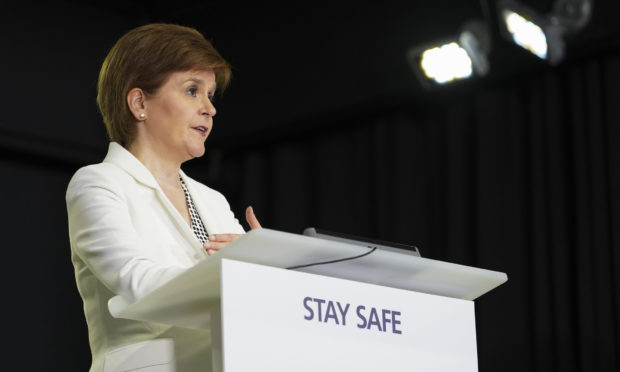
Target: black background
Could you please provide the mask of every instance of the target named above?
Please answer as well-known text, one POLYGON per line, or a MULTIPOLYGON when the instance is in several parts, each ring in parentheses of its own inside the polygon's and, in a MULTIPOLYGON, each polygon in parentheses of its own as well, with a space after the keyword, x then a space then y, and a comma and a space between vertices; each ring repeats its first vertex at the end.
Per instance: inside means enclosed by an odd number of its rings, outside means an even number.
MULTIPOLYGON (((239 217, 250 203, 265 227, 298 233, 308 226, 419 246, 425 257, 506 272, 510 281, 476 301, 480 371, 612 371, 620 368, 620 149, 620 26, 616 19, 620 7, 617 1, 595 1, 591 23, 581 32, 568 36, 568 59, 553 68, 499 37, 494 1, 425 1, 294 3, 287 4, 229 1, 190 1, 173 3, 110 1, 90 4, 74 1, 4 3, 0 14, 2 87, 0 128, 1 222, 3 234, 3 336, 11 348, 4 363, 23 366, 15 370, 85 371, 91 363, 86 329, 70 261, 64 194, 68 181, 78 167, 103 160, 108 142, 95 102, 97 73, 105 55, 116 39, 133 27, 150 22, 173 22, 198 28, 233 65, 233 83, 216 104, 218 112, 205 156, 183 166, 191 176, 223 192, 239 217), (409 47, 454 35, 466 21, 484 18, 492 31, 491 73, 486 77, 431 91, 423 90, 403 57, 409 47)), ((542 12, 550 10, 551 1, 526 2, 542 12)))

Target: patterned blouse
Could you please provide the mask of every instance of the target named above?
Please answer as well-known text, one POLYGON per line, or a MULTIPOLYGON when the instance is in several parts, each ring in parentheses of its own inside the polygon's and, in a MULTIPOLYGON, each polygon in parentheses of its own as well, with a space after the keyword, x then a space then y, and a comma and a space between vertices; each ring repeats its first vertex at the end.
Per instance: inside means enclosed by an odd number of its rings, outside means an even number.
POLYGON ((182 178, 180 177, 181 184, 183 189, 189 210, 192 228, 198 240, 202 243, 208 241, 208 234, 200 216, 196 209, 190 194, 182 178))

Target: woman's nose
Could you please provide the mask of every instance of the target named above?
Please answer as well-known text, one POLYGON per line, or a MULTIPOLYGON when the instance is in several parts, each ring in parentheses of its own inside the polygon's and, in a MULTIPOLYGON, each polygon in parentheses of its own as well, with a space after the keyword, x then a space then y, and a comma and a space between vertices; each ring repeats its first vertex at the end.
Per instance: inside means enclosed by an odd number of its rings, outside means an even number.
POLYGON ((213 103, 209 97, 205 97, 204 101, 203 112, 204 115, 207 115, 212 117, 216 115, 216 111, 215 107, 213 103))

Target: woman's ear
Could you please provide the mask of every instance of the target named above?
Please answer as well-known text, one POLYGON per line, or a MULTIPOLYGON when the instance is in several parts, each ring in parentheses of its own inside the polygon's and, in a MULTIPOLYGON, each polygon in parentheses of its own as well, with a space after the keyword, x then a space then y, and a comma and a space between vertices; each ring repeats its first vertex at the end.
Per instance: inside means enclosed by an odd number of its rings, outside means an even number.
POLYGON ((146 96, 142 89, 138 88, 133 88, 128 92, 127 97, 127 103, 129 108, 136 120, 140 121, 144 121, 146 118, 146 113, 145 104, 146 96))

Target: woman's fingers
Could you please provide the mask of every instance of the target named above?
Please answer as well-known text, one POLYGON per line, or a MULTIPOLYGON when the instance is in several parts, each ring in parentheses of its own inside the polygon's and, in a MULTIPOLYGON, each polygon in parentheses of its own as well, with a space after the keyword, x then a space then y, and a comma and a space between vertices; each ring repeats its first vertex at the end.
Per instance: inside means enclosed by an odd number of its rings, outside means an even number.
POLYGON ((211 241, 203 243, 203 248, 207 250, 208 251, 217 251, 224 247, 225 246, 231 242, 214 242, 211 241))
POLYGON ((213 235, 209 235, 209 241, 216 242, 231 242, 235 240, 242 235, 240 234, 211 234, 213 235))
POLYGON ((246 219, 251 229, 257 229, 261 228, 261 226, 259 222, 254 213, 253 209, 250 205, 246 210, 246 219))
MULTIPOLYGON (((203 247, 206 251, 209 256, 235 240, 241 236, 240 234, 214 234, 209 236, 209 240, 207 242, 203 243, 203 247)), ((251 229, 257 229, 261 228, 261 226, 253 211, 253 209, 251 206, 246 209, 246 219, 251 229)))
POLYGON ((210 255, 215 252, 218 251, 225 246, 230 243, 237 239, 241 234, 214 234, 209 236, 209 240, 203 243, 203 247, 206 251, 208 255, 210 255))
POLYGON ((218 251, 225 246, 231 242, 213 242, 209 241, 204 243, 203 242, 203 247, 206 251, 208 255, 210 255, 218 251))

